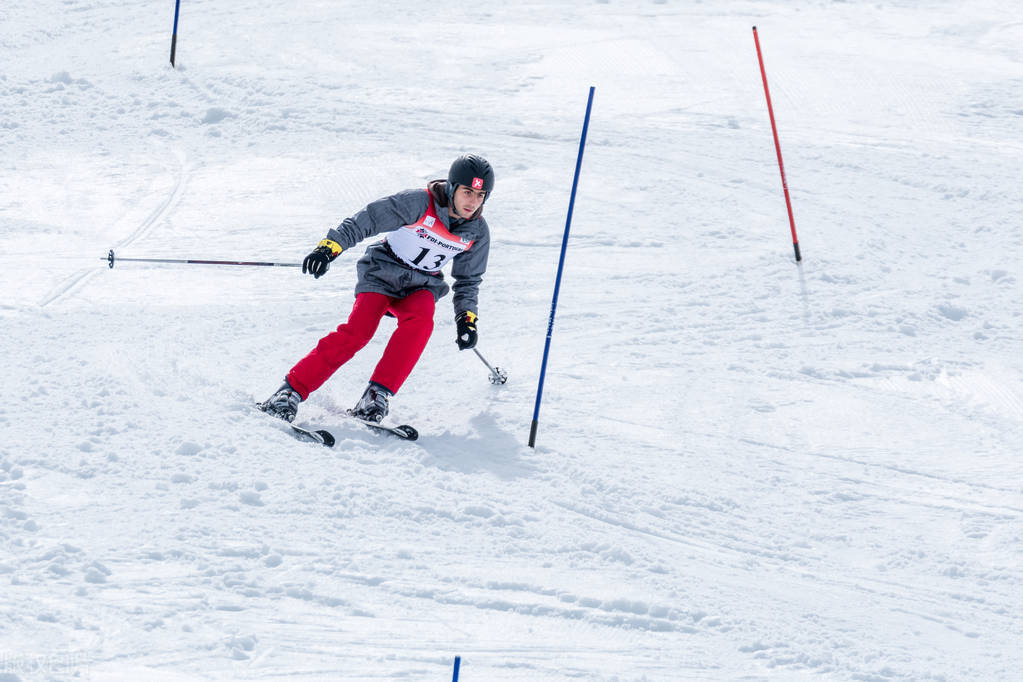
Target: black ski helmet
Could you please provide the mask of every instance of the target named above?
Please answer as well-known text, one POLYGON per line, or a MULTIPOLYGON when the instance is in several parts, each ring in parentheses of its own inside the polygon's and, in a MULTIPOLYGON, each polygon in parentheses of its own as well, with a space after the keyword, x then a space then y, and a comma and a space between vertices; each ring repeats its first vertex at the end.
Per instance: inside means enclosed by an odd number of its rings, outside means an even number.
POLYGON ((463 185, 476 189, 481 189, 485 191, 488 199, 494 185, 495 179, 493 168, 487 160, 480 156, 473 154, 467 154, 459 157, 453 162, 449 170, 447 181, 446 190, 449 201, 452 200, 457 185, 463 185))

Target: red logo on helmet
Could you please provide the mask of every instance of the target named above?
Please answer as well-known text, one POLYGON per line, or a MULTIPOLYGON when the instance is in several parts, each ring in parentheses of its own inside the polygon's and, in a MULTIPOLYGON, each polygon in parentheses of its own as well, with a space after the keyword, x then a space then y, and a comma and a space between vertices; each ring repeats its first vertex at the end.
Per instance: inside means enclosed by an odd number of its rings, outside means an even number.
POLYGON ((473 189, 482 189, 484 183, 483 179, 478 177, 474 177, 472 183, 473 189))

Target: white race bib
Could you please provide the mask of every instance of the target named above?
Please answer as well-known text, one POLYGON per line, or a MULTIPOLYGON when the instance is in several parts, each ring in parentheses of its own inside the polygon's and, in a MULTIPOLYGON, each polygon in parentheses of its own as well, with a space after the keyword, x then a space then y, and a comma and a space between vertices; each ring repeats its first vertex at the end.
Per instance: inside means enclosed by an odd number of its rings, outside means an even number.
POLYGON ((385 240, 391 251, 408 266, 428 272, 438 272, 453 256, 468 250, 473 244, 475 240, 455 235, 446 229, 434 210, 432 197, 428 197, 427 213, 414 224, 404 226, 386 234, 385 240))

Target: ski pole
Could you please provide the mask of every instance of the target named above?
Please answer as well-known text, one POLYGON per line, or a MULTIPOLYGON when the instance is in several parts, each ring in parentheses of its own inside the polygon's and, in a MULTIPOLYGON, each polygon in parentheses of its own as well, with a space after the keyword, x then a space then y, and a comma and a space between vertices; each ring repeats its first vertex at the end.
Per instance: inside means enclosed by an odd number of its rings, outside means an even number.
POLYGON ((507 382, 507 373, 499 368, 492 367, 477 349, 473 348, 473 350, 486 367, 490 370, 490 374, 489 378, 491 383, 496 385, 499 384, 503 384, 507 382))
POLYGON ((207 260, 199 259, 172 259, 150 258, 132 258, 120 257, 115 259, 115 252, 111 249, 108 254, 103 260, 107 260, 110 269, 114 268, 115 261, 166 263, 189 264, 218 265, 251 266, 278 267, 302 267, 301 263, 258 262, 248 261, 207 260))

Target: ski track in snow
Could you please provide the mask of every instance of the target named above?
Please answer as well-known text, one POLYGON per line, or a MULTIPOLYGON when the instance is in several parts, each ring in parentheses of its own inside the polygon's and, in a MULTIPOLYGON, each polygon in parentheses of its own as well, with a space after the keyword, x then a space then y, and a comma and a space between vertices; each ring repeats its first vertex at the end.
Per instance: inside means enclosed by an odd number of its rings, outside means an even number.
POLYGON ((752 2, 710 10, 699 3, 592 2, 451 10, 402 2, 383 20, 371 2, 308 8, 270 0, 249 8, 197 4, 182 15, 178 70, 166 64, 167 17, 131 3, 71 0, 53 8, 17 0, 0 9, 0 149, 1 325, 8 395, 0 411, 0 679, 446 679, 460 654, 463 680, 1016 679, 1022 666, 1023 370, 1019 360, 1020 160, 1023 24, 1006 22, 1000 4, 949 5, 752 2), (393 324, 300 408, 299 423, 334 432, 334 449, 301 443, 250 405, 349 310, 356 253, 344 254, 319 281, 272 269, 105 265, 107 249, 134 256, 299 260, 334 222, 384 193, 426 184, 462 151, 484 152, 498 168, 498 188, 487 208, 495 239, 481 300, 481 353, 511 376, 495 388, 475 356, 455 352, 449 298, 439 303, 435 336, 392 409, 422 435, 412 444, 369 431, 341 415, 360 394, 393 324), (597 86, 535 450, 525 446, 587 87, 597 86), (805 262, 794 266, 750 25, 760 30, 805 262), (448 38, 452 22, 474 41, 453 52, 448 38))
MULTIPOLYGON (((168 197, 125 238, 115 243, 113 247, 115 254, 115 266, 117 252, 120 248, 129 246, 137 240, 144 237, 172 210, 174 205, 180 198, 186 185, 187 172, 185 159, 182 154, 176 153, 179 169, 176 175, 176 181, 168 197)), ((77 288, 82 286, 88 278, 94 277, 102 271, 92 267, 77 272, 59 284, 39 302, 39 306, 43 308, 70 294, 77 288)))

